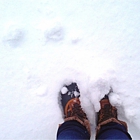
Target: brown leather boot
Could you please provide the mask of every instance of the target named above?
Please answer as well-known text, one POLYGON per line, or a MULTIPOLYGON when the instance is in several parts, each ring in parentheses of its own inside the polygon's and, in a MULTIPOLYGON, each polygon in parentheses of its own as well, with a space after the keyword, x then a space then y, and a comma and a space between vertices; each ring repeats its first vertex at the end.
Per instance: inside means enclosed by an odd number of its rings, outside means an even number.
POLYGON ((104 95, 106 96, 100 101, 101 108, 99 112, 98 113, 97 129, 96 134, 98 134, 100 130, 101 126, 105 125, 106 124, 111 122, 115 122, 120 124, 124 126, 125 126, 126 130, 127 128, 127 124, 125 122, 118 120, 117 115, 117 109, 113 106, 110 104, 109 100, 108 95, 104 95))
POLYGON ((73 99, 71 99, 66 105, 64 113, 65 115, 65 121, 74 120, 78 121, 80 123, 85 126, 89 133, 90 135, 90 125, 87 117, 85 113, 82 109, 80 104, 80 100, 77 98, 73 99))
POLYGON ((79 101, 80 93, 80 92, 76 83, 71 83, 70 85, 66 86, 64 86, 63 90, 61 92, 61 102, 63 107, 64 113, 64 120, 66 121, 75 120, 82 124, 84 126, 85 126, 89 133, 90 135, 90 124, 85 112, 83 110, 81 107, 80 100, 79 101))

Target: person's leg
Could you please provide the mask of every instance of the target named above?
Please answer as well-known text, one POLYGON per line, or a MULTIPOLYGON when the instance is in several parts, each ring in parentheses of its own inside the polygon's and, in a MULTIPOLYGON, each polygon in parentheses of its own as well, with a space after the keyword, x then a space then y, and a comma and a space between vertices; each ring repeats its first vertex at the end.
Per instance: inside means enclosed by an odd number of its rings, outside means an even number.
POLYGON ((102 126, 97 136, 96 135, 96 139, 100 139, 98 140, 102 139, 107 140, 111 139, 115 140, 113 139, 126 140, 131 140, 131 137, 124 126, 114 122, 111 122, 107 124, 102 126))
POLYGON ((96 130, 96 139, 102 139, 107 140, 112 139, 116 140, 114 139, 125 140, 123 139, 127 140, 131 140, 132 139, 130 135, 127 131, 127 124, 125 122, 118 120, 117 115, 117 109, 110 104, 109 100, 108 95, 104 95, 106 96, 100 101, 101 108, 99 112, 98 113, 97 132, 96 130))
POLYGON ((59 128, 57 134, 57 140, 64 140, 62 139, 69 140, 71 139, 74 140, 78 139, 83 140, 81 139, 85 140, 89 140, 90 139, 90 135, 86 128, 78 122, 76 121, 67 121, 63 123, 59 128))
POLYGON ((90 139, 90 125, 87 117, 84 111, 82 110, 79 98, 80 96, 80 92, 76 83, 71 83, 70 85, 66 85, 61 89, 60 94, 61 98, 61 102, 64 113, 64 123, 59 126, 57 134, 57 139, 59 140, 63 139, 68 140, 73 139, 90 139))

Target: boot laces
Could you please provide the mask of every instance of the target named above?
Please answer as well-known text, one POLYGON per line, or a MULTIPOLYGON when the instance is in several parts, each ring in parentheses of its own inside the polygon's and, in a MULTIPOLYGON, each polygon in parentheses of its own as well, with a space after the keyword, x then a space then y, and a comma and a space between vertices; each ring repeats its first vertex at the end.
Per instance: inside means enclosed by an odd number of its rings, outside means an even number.
POLYGON ((102 110, 101 108, 101 111, 99 113, 99 119, 100 117, 99 122, 100 122, 104 121, 110 118, 116 118, 116 116, 115 107, 114 109, 111 105, 107 104, 107 106, 106 104, 102 110))
POLYGON ((86 115, 82 109, 80 104, 79 103, 75 103, 73 109, 73 115, 76 115, 80 118, 86 118, 87 120, 86 115))
POLYGON ((84 119, 82 118, 87 119, 86 115, 82 109, 80 103, 79 99, 77 98, 78 99, 74 99, 68 103, 68 107, 67 107, 65 112, 66 116, 66 118, 69 117, 76 116, 80 119, 84 119))

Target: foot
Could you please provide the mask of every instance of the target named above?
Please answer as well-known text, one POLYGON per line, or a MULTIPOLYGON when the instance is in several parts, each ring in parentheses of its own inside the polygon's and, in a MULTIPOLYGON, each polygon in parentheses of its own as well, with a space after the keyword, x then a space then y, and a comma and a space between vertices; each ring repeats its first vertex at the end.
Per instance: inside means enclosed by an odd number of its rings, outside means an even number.
POLYGON ((65 110, 66 104, 72 99, 79 99, 80 95, 80 92, 76 83, 71 83, 70 85, 66 85, 62 88, 60 93, 61 95, 61 101, 63 108, 63 110, 65 110))
POLYGON ((99 112, 98 111, 98 115, 97 128, 96 135, 99 133, 101 126, 105 125, 111 122, 113 122, 123 125, 126 129, 127 131, 127 124, 125 122, 118 120, 117 115, 117 111, 116 107, 115 107, 111 105, 109 100, 108 95, 105 95, 103 99, 100 100, 100 104, 101 108, 99 112))
POLYGON ((86 114, 81 107, 81 104, 79 99, 80 95, 80 92, 76 83, 71 83, 70 85, 66 85, 62 88, 60 93, 61 97, 61 101, 64 112, 64 115, 65 121, 75 120, 77 121, 87 128, 87 129, 90 134, 90 127, 89 122, 87 118, 86 114))
POLYGON ((109 99, 108 95, 105 95, 104 98, 101 99, 100 102, 101 109, 100 110, 98 113, 98 120, 97 124, 98 124, 107 120, 111 118, 116 118, 117 120, 117 109, 111 105, 109 99))

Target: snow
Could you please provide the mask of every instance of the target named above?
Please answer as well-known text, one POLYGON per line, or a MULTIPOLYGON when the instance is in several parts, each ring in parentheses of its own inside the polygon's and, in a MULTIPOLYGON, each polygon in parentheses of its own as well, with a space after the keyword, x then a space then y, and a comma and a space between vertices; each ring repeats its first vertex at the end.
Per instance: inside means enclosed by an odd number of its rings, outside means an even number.
POLYGON ((62 87, 61 92, 62 94, 66 94, 67 92, 68 91, 66 87, 62 87))
POLYGON ((81 95, 80 99, 83 109, 89 118, 92 130, 92 135, 91 139, 94 139, 96 123, 96 113, 100 108, 99 101, 112 87, 113 91, 110 95, 110 102, 117 107, 119 119, 127 122, 129 132, 133 139, 139 139, 140 123, 140 93, 139 95, 140 87, 140 39, 140 1, 136 0, 131 0, 123 1, 119 0, 115 1, 107 0, 103 1, 91 0, 73 0, 69 1, 63 0, 33 0, 0 0, 0 15, 1 19, 0 26, 0 98, 0 139, 55 139, 59 123, 63 123, 63 116, 61 110, 59 99, 59 92, 64 84, 68 84, 72 82, 77 82, 81 95))
POLYGON ((75 97, 79 97, 80 93, 75 91, 74 94, 75 97))

